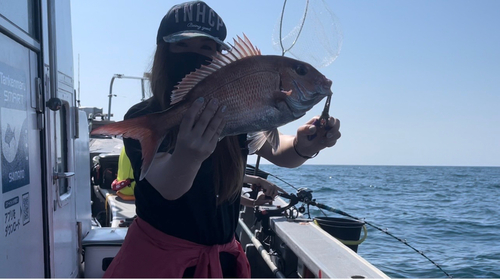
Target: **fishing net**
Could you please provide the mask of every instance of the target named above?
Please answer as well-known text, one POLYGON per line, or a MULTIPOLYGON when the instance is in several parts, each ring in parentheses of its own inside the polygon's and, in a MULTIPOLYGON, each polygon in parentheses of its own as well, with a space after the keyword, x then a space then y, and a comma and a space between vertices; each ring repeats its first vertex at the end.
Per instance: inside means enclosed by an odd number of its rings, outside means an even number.
POLYGON ((315 67, 325 67, 331 64, 338 56, 340 52, 343 38, 339 21, 328 5, 325 0, 288 1, 284 0, 282 12, 275 25, 272 38, 273 42, 273 47, 283 55, 288 53, 298 59, 309 63, 315 67))

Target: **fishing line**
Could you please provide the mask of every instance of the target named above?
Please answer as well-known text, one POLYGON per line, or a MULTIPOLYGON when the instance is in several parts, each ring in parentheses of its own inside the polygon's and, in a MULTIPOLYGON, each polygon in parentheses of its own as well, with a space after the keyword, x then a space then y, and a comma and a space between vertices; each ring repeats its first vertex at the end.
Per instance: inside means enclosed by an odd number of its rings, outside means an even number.
POLYGON ((266 173, 266 174, 275 178, 288 185, 293 188, 293 189, 298 191, 298 188, 297 188, 291 184, 284 180, 270 173, 266 173))
MULTIPOLYGON (((404 244, 419 254, 430 262, 434 265, 448 277, 453 278, 450 274, 445 271, 441 266, 424 254, 424 252, 417 249, 408 243, 406 239, 402 239, 396 236, 389 232, 387 228, 383 229, 369 222, 364 219, 353 216, 343 211, 317 202, 314 200, 307 203, 309 209, 309 205, 313 205, 317 207, 326 217, 326 213, 321 210, 322 209, 335 213, 357 220, 363 222, 379 231, 384 233, 404 244)), ((294 186, 290 183, 270 173, 267 173, 268 175, 273 177, 290 186, 294 189, 300 190, 294 186)))
POLYGON ((433 264, 440 270, 450 278, 454 278, 452 276, 441 268, 441 266, 424 254, 422 251, 418 250, 409 244, 406 240, 407 239, 402 239, 396 236, 389 232, 388 233, 388 229, 383 229, 371 223, 366 221, 365 219, 361 219, 351 215, 341 210, 337 209, 321 204, 314 202, 311 204, 314 205, 320 208, 348 217, 363 222, 372 227, 390 236, 404 244, 422 256, 433 264))

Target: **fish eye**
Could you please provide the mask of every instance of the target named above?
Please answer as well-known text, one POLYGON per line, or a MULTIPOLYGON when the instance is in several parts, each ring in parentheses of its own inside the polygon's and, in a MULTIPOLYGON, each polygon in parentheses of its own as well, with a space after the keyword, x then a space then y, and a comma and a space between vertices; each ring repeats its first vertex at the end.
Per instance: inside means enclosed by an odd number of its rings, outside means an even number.
POLYGON ((301 64, 298 64, 295 69, 295 72, 299 75, 303 76, 307 74, 308 72, 308 70, 305 65, 301 64))

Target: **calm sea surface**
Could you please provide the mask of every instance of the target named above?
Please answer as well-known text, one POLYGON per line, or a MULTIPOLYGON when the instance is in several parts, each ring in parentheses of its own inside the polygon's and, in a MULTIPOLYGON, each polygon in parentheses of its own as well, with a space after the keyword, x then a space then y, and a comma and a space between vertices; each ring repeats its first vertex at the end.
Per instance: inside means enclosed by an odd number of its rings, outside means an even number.
MULTIPOLYGON (((359 166, 307 165, 294 169, 279 168, 273 165, 261 165, 260 168, 298 188, 305 187, 313 190, 313 196, 318 202, 338 209, 377 226, 406 241, 438 264, 447 272, 456 278, 500 277, 500 167, 428 167, 406 166, 359 166)), ((444 273, 422 256, 394 238, 367 225, 368 237, 358 248, 358 254, 390 276, 399 278, 408 277, 416 278, 447 277, 444 273)), ((270 180, 291 193, 295 192, 294 188, 271 176, 270 180)), ((325 216, 320 210, 316 209, 310 211, 312 216, 325 216)), ((334 213, 325 212, 328 216, 346 218, 334 213)))

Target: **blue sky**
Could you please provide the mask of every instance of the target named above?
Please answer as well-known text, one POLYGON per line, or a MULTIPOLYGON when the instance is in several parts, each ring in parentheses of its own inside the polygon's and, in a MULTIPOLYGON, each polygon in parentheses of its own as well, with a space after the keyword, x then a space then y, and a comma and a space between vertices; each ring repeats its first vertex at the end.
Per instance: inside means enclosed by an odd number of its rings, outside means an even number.
MULTIPOLYGON (((374 1, 326 0, 342 29, 343 43, 339 56, 332 64, 318 69, 333 81, 333 96, 330 114, 340 119, 342 136, 335 147, 323 151, 307 164, 478 166, 500 166, 500 16, 500 1, 492 0, 464 1, 456 0, 374 1)), ((73 40, 76 82, 79 76, 82 106, 99 106, 107 110, 111 76, 115 74, 142 76, 151 66, 158 24, 168 9, 179 1, 83 0, 71 0, 73 40)), ((222 17, 228 28, 228 40, 243 33, 266 55, 280 55, 279 51, 272 46, 272 35, 284 1, 256 0, 250 1, 206 0, 208 4, 222 17)), ((112 107, 116 119, 121 119, 127 108, 140 99, 140 82, 132 80, 115 80, 112 107)), ((304 117, 281 128, 281 132, 291 134, 310 118, 321 113, 323 101, 304 117)), ((304 1, 289 1, 288 9, 301 11, 304 1)), ((253 155, 248 162, 256 160, 253 155)))

